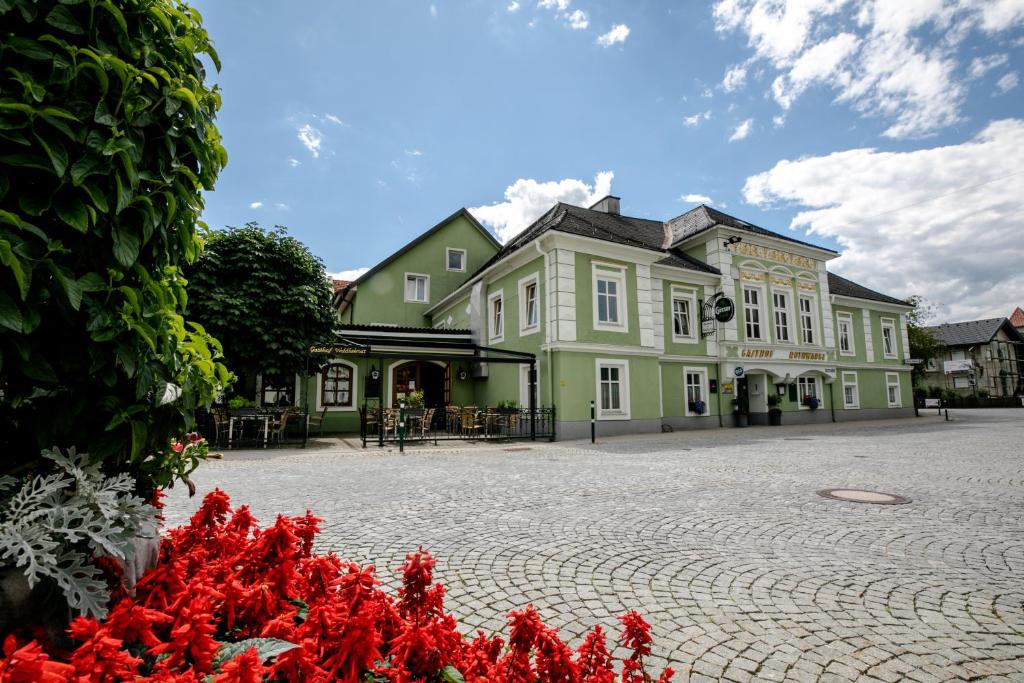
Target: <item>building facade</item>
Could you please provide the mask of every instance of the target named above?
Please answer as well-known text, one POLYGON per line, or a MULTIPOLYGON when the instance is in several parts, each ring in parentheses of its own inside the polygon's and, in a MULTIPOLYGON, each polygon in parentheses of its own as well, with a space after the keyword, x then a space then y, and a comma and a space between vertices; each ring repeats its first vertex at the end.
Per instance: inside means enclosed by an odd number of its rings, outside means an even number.
POLYGON ((955 391, 963 396, 982 395, 997 397, 1024 395, 1024 377, 1021 372, 1024 367, 1024 337, 1008 318, 992 318, 980 320, 946 324, 928 328, 945 349, 940 357, 928 360, 924 380, 925 386, 936 386, 955 391))
POLYGON ((618 197, 607 197, 588 209, 559 203, 503 247, 465 210, 458 211, 335 294, 341 325, 338 347, 319 349, 320 372, 297 380, 297 393, 310 412, 326 411, 325 426, 329 431, 357 431, 360 406, 394 405, 411 391, 422 391, 428 407, 505 404, 556 406, 558 439, 589 435, 592 400, 601 434, 730 426, 737 410, 755 424, 768 422, 769 408, 778 403, 785 424, 902 416, 913 413, 906 319, 910 305, 827 272, 826 264, 837 252, 780 235, 702 205, 666 222, 621 216, 618 197))

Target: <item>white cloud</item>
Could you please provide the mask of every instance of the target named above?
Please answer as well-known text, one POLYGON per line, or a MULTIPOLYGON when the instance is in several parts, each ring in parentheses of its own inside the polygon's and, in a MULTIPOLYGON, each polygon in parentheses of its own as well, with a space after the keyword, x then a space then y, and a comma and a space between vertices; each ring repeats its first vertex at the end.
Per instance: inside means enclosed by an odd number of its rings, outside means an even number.
POLYGON ((997 82, 997 86, 999 94, 1003 94, 1017 87, 1019 80, 1017 72, 1009 72, 1000 78, 997 82))
POLYGON ((405 149, 404 152, 407 156, 414 156, 416 157, 424 155, 421 150, 413 148, 414 149, 405 149))
POLYGON ((297 167, 297 166, 301 165, 301 162, 297 159, 293 158, 289 158, 288 161, 289 165, 293 168, 297 167))
POLYGON ((510 13, 514 13, 520 9, 520 2, 514 0, 507 5, 506 10, 510 13))
POLYGON ((263 206, 263 202, 259 201, 254 201, 249 204, 249 208, 252 209, 258 209, 262 207, 263 206))
POLYGON ((753 119, 748 118, 739 124, 729 138, 729 142, 742 140, 748 137, 751 131, 753 123, 753 119))
POLYGON ((979 77, 998 56, 976 59, 965 71, 960 69, 962 43, 974 32, 983 31, 985 39, 1019 25, 1024 19, 1024 1, 1000 0, 984 3, 972 0, 867 0, 857 3, 846 0, 718 0, 713 11, 717 31, 743 33, 754 54, 747 64, 760 61, 772 72, 771 93, 783 108, 789 108, 810 86, 821 86, 837 92, 837 101, 847 103, 863 115, 885 119, 890 124, 884 134, 892 138, 920 137, 962 120, 961 107, 967 96, 967 79, 979 77))
POLYGON ((290 208, 289 205, 283 202, 277 202, 276 204, 275 202, 275 207, 281 210, 286 210, 290 208))
POLYGON ((310 124, 305 124, 298 129, 297 136, 299 140, 315 158, 319 158, 324 135, 310 124))
POLYGON ((902 298, 916 293, 942 305, 942 311, 950 320, 1005 315, 1019 302, 1024 286, 1024 272, 1020 267, 1020 235, 1024 233, 1024 211, 1020 210, 1024 189, 1024 119, 1009 119, 990 123, 980 134, 961 144, 899 152, 887 152, 862 147, 822 156, 780 161, 768 171, 747 178, 743 191, 745 200, 765 207, 780 202, 803 207, 789 226, 838 240, 844 255, 833 263, 835 271, 873 288, 902 298))
POLYGON ((973 79, 979 78, 989 71, 1007 63, 1009 58, 1007 54, 994 54, 984 57, 980 57, 973 59, 968 69, 969 76, 973 79))
POLYGON ((786 119, 785 115, 774 115, 772 120, 774 127, 779 128, 784 126, 786 119))
POLYGON ((558 11, 563 12, 567 10, 570 4, 570 0, 539 0, 537 7, 543 9, 554 9, 558 11))
POLYGON ((688 127, 695 127, 699 125, 702 120, 707 120, 711 118, 711 111, 707 109, 707 111, 684 117, 683 120, 684 125, 688 127))
POLYGON ((571 28, 575 30, 582 30, 588 28, 589 22, 587 15, 581 10, 577 9, 567 15, 566 18, 571 28))
POLYGON ((337 116, 333 114, 328 113, 323 116, 324 119, 330 122, 340 126, 345 126, 345 122, 337 116))
POLYGON ((501 242, 505 243, 529 225, 558 202, 587 207, 610 193, 614 173, 610 171, 597 173, 593 186, 577 179, 565 179, 558 181, 539 182, 533 179, 519 179, 505 189, 503 202, 468 209, 476 218, 494 230, 501 242))
POLYGON ((688 203, 705 204, 712 204, 712 199, 706 195, 696 194, 687 194, 680 197, 680 201, 688 203))
POLYGON ((335 272, 328 272, 327 275, 329 278, 337 280, 352 281, 369 271, 369 267, 363 267, 335 272))
POLYGON ((598 36, 596 43, 604 47, 608 47, 618 43, 622 43, 627 39, 630 34, 630 30, 628 26, 624 24, 616 24, 606 33, 598 36))
POLYGON ((429 9, 431 16, 436 18, 438 15, 438 11, 436 5, 432 4, 429 7, 429 9))
POLYGON ((745 82, 747 74, 747 67, 742 64, 731 67, 726 73, 722 82, 722 87, 726 92, 730 92, 743 86, 745 82))

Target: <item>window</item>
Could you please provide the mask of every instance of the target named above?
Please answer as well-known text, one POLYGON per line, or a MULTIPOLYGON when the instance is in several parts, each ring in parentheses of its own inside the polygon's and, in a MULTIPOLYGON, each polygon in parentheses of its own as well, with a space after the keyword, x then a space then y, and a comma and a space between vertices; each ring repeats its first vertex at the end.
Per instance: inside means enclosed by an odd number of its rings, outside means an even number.
POLYGON ((519 319, 520 335, 528 334, 539 331, 539 297, 538 276, 536 273, 519 280, 519 319))
POLYGON ((629 419, 629 389, 628 364, 623 361, 601 360, 596 360, 597 374, 597 417, 604 419, 629 419))
POLYGON ((696 291, 692 290, 685 290, 672 288, 672 309, 673 341, 696 341, 698 321, 694 317, 697 311, 696 291))
POLYGON ((760 297, 761 291, 756 288, 750 288, 748 287, 743 289, 744 315, 746 340, 762 340, 760 297))
POLYGON ((815 319, 814 306, 815 302, 814 298, 802 295, 799 299, 801 332, 803 344, 812 345, 816 343, 815 319))
POLYGON ((492 343, 503 341, 504 327, 503 291, 499 290, 489 296, 488 303, 489 317, 489 341, 492 343))
POLYGON ((608 266, 593 264, 594 328, 599 329, 623 332, 627 331, 626 312, 625 269, 608 266))
POLYGON ((837 318, 839 333, 838 338, 840 355, 849 356, 855 355, 852 315, 847 314, 838 314, 837 318))
POLYGON ((900 378, 898 373, 886 373, 886 389, 887 393, 888 407, 902 407, 901 396, 900 378))
POLYGON ((354 373, 352 366, 335 362, 324 369, 321 376, 320 406, 329 408, 352 407, 354 396, 353 377, 354 373))
POLYGON ((466 269, 466 250, 462 249, 446 248, 446 270, 453 271, 464 272, 466 269))
POLYGON ((842 372, 843 401, 845 409, 859 409, 859 395, 858 378, 856 372, 842 372))
POLYGON ((777 342, 791 342, 789 323, 788 296, 785 292, 775 291, 773 294, 773 301, 775 332, 775 338, 777 342))
POLYGON ((810 399, 816 399, 821 405, 821 394, 818 387, 818 377, 797 377, 798 398, 801 409, 809 408, 808 404, 810 399))
POLYGON ((406 273, 405 290, 405 302, 416 303, 429 303, 429 275, 406 273))
POLYGON ((895 324, 893 320, 883 318, 881 322, 882 335, 883 339, 883 356, 888 359, 893 359, 897 357, 895 335, 895 324))
POLYGON ((259 378, 261 389, 261 406, 294 406, 295 402, 293 397, 295 388, 294 384, 290 384, 287 378, 279 378, 264 376, 260 375, 259 378))
POLYGON ((684 368, 685 404, 684 415, 689 416, 705 415, 708 411, 707 370, 700 368, 684 368))

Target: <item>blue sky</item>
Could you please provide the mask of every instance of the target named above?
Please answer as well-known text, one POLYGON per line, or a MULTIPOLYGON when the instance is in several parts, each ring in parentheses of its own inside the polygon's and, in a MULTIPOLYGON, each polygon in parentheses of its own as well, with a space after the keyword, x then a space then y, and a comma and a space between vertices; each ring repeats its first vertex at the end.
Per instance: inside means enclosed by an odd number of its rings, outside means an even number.
POLYGON ((590 0, 303 2, 196 1, 222 59, 224 69, 213 77, 224 92, 219 124, 231 161, 208 199, 204 218, 213 228, 246 223, 282 224, 320 256, 331 273, 370 266, 459 207, 468 207, 505 239, 559 199, 581 204, 609 190, 622 198, 622 213, 667 220, 703 200, 736 216, 845 252, 830 268, 897 296, 922 292, 939 305, 943 320, 1009 314, 1011 303, 1024 305, 1024 276, 1020 271, 1024 179, 1024 86, 1018 85, 1024 42, 1024 1, 908 0, 853 3, 840 0, 724 0, 717 3, 590 0))

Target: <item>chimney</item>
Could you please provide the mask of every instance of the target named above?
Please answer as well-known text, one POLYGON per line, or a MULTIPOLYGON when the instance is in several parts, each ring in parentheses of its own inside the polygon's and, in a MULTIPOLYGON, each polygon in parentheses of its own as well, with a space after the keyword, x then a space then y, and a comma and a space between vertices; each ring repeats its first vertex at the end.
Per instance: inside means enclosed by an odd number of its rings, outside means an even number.
POLYGON ((610 214, 619 215, 620 213, 620 198, 609 194, 588 208, 591 210, 598 211, 610 214))

